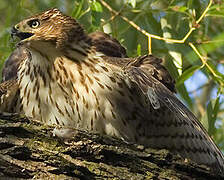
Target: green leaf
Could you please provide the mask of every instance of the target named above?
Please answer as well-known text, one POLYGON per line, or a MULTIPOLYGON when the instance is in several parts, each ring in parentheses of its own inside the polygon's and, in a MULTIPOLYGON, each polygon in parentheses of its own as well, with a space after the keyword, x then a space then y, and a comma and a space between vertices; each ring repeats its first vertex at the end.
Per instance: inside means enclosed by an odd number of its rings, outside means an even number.
POLYGON ((100 28, 101 21, 102 15, 101 13, 94 11, 92 11, 92 25, 95 26, 95 30, 93 31, 95 31, 100 28))
POLYGON ((192 1, 194 0, 188 0, 187 5, 189 10, 192 6, 193 2, 192 1))
POLYGON ((93 1, 91 5, 91 10, 97 12, 103 12, 103 9, 100 3, 96 1, 93 1))
POLYGON ((210 7, 208 14, 210 16, 215 16, 224 17, 224 4, 213 4, 212 7, 210 7))
POLYGON ((80 0, 82 1, 78 4, 79 3, 75 2, 76 3, 72 12, 71 16, 75 18, 75 19, 79 19, 82 13, 82 11, 84 0, 80 0))
POLYGON ((184 6, 182 6, 177 10, 180 12, 185 12, 188 8, 184 6))
MULTIPOLYGON (((220 47, 224 46, 224 32, 222 33, 221 33, 215 36, 210 42, 211 43, 206 43, 199 46, 196 48, 200 50, 200 52, 204 52, 203 51, 207 53, 211 53, 219 48, 222 48, 220 47)), ((194 64, 198 63, 199 58, 193 50, 191 51, 186 55, 186 59, 192 64, 194 64)))
POLYGON ((71 16, 75 18, 75 19, 79 19, 90 11, 90 9, 89 5, 87 9, 83 8, 87 5, 84 0, 80 0, 79 2, 75 1, 74 10, 73 8, 71 16))
POLYGON ((198 65, 194 65, 196 66, 193 66, 184 71, 182 75, 178 77, 180 78, 177 79, 177 81, 176 85, 178 86, 184 83, 184 81, 185 81, 193 75, 195 71, 196 71, 202 67, 198 65))
POLYGON ((128 0, 128 3, 131 4, 131 5, 134 9, 136 6, 136 0, 128 0))
POLYGON ((220 104, 219 102, 220 98, 218 97, 217 96, 216 100, 211 100, 208 104, 207 109, 208 125, 208 133, 211 135, 213 135, 216 129, 215 127, 215 123, 217 118, 218 110, 219 112, 220 104))
POLYGON ((174 11, 179 12, 183 12, 187 11, 188 8, 184 6, 170 6, 168 7, 174 11))
POLYGON ((91 30, 95 31, 100 28, 101 21, 102 15, 103 10, 101 5, 100 3, 96 1, 92 1, 91 4, 90 9, 91 7, 91 14, 92 26, 93 24, 92 28, 94 28, 91 30))
POLYGON ((141 56, 141 44, 138 44, 137 47, 137 55, 140 56, 141 56))
POLYGON ((220 97, 217 97, 215 103, 213 111, 213 118, 216 119, 217 117, 218 112, 220 107, 220 102, 219 104, 220 97))
POLYGON ((209 128, 210 132, 213 128, 212 117, 213 108, 212 107, 212 102, 210 101, 207 106, 207 115, 209 128))

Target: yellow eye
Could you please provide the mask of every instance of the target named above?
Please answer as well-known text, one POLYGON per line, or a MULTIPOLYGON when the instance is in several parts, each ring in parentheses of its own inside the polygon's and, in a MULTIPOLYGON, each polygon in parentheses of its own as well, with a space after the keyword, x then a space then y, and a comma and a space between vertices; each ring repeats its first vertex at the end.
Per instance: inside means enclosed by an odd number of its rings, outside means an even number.
POLYGON ((28 22, 28 25, 32 28, 37 28, 40 24, 40 22, 36 19, 34 20, 32 20, 28 22))

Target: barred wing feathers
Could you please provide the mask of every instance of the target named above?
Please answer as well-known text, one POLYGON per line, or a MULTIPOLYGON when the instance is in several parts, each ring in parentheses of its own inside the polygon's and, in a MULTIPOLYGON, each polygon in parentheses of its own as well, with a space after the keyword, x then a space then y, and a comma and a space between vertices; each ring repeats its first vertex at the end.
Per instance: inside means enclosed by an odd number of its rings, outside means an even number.
MULTIPOLYGON (((141 90, 149 100, 155 111, 156 111, 165 106, 172 118, 166 117, 158 119, 161 122, 152 122, 150 127, 146 127, 150 138, 148 142, 149 146, 157 148, 166 148, 199 163, 208 165, 218 172, 224 172, 224 157, 220 150, 217 147, 204 128, 194 115, 184 104, 179 101, 173 93, 174 91, 174 82, 166 70, 160 65, 161 60, 150 56, 144 56, 138 58, 134 61, 129 62, 124 68, 125 73, 141 90)), ((149 116, 147 120, 154 121, 149 116)))

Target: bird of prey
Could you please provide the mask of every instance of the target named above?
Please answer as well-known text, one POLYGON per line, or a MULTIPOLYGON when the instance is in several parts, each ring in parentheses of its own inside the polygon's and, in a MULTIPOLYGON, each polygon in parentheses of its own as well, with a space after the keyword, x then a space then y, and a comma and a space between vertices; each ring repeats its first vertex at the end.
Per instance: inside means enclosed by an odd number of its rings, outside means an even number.
POLYGON ((200 164, 205 164, 218 173, 224 173, 224 157, 204 128, 196 118, 175 96, 174 81, 165 68, 161 64, 162 60, 150 55, 141 56, 136 58, 127 58, 125 50, 117 41, 102 33, 88 35, 75 19, 62 13, 57 9, 52 9, 33 16, 22 21, 13 27, 12 34, 20 38, 17 50, 12 55, 8 62, 12 61, 15 54, 23 54, 15 57, 23 59, 15 66, 18 72, 12 79, 4 81, 0 86, 1 102, 0 110, 3 111, 23 113, 27 116, 48 124, 52 124, 92 131, 117 137, 127 141, 158 149, 164 148, 200 164))
MULTIPOLYGON (((92 46, 95 46, 96 50, 97 51, 101 52, 108 56, 117 57, 127 57, 126 51, 124 47, 115 39, 110 36, 109 35, 102 32, 94 32, 88 35, 91 40, 92 46)), ((17 74, 20 63, 27 58, 29 54, 25 47, 22 46, 18 46, 12 53, 6 61, 5 61, 2 72, 2 82, 7 81, 11 79, 17 78, 17 74)))

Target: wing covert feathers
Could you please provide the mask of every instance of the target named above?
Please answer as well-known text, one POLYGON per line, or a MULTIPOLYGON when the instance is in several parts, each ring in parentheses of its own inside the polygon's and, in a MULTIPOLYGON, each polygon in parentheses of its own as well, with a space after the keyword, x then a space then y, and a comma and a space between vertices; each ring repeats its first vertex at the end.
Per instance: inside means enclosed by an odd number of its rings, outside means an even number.
MULTIPOLYGON (((194 160, 203 164, 207 164, 215 170, 219 172, 224 172, 224 157, 204 128, 194 115, 193 113, 189 111, 183 103, 177 99, 173 92, 175 92, 174 87, 174 82, 164 67, 160 67, 161 60, 155 58, 151 56, 144 56, 138 58, 134 61, 128 63, 124 70, 127 75, 141 90, 144 94, 148 97, 151 104, 155 110, 159 109, 161 105, 166 107, 170 114, 173 114, 172 119, 165 119, 160 121, 162 127, 164 122, 164 127, 166 126, 160 133, 158 129, 157 135, 153 137, 156 138, 163 137, 164 142, 154 141, 156 147, 162 148, 167 142, 170 138, 175 137, 176 142, 172 145, 172 141, 167 147, 172 150, 181 152, 186 157, 190 157, 194 160), (170 127, 173 125, 176 125, 175 129, 170 127)), ((159 123, 157 122, 152 122, 151 128, 153 128, 153 123, 159 123)))
POLYGON ((18 79, 10 79, 12 80, 5 81, 0 84, 0 112, 14 112, 15 107, 16 108, 18 101, 17 101, 19 97, 18 95, 19 91, 17 80, 18 79))

